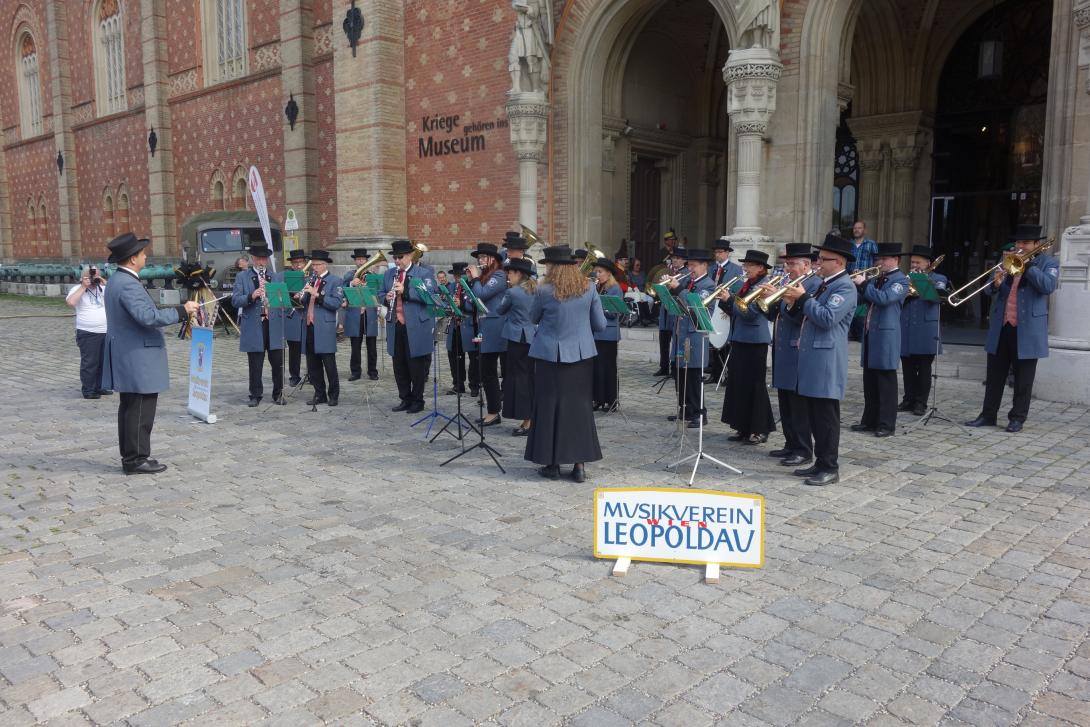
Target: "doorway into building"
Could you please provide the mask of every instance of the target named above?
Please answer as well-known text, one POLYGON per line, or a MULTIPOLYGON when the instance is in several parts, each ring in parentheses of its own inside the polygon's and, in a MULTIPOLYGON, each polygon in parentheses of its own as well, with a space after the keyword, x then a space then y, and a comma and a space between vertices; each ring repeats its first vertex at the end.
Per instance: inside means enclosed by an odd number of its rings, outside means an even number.
POLYGON ((657 264, 662 231, 661 208, 662 177, 658 159, 638 155, 632 167, 630 213, 631 222, 629 239, 635 242, 634 256, 640 259, 644 266, 645 270, 657 264))

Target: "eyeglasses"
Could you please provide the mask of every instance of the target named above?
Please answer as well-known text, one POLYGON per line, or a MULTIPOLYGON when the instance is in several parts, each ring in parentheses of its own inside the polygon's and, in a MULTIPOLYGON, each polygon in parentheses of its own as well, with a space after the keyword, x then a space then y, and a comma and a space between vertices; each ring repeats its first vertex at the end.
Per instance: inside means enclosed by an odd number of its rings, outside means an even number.
POLYGON ((399 260, 404 258, 408 256, 407 255, 401 254, 397 255, 392 256, 395 260, 399 260))

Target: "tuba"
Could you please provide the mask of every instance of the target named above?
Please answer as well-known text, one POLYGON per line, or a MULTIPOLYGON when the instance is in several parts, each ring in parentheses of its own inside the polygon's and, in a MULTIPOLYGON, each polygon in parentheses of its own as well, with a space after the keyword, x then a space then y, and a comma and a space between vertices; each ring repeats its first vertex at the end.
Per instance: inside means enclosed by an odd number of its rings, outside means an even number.
POLYGON ((597 247, 591 243, 587 242, 586 247, 588 254, 586 258, 580 267, 580 272, 584 275, 589 275, 593 269, 594 265, 597 260, 605 259, 606 255, 597 247))
POLYGON ((424 254, 428 252, 428 247, 423 243, 414 240, 412 243, 414 249, 411 256, 412 263, 417 263, 422 258, 424 254))
POLYGON ((368 259, 356 269, 354 277, 361 280, 365 279, 366 275, 374 268, 380 265, 384 266, 388 264, 384 252, 380 251, 368 259))

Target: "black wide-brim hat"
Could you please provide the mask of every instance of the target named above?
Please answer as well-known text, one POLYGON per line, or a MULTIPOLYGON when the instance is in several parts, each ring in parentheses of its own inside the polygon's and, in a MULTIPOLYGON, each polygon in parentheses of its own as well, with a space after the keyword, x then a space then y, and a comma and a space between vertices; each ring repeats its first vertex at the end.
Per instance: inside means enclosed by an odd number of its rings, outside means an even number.
POLYGON ((579 248, 575 250, 572 254, 573 258, 577 260, 585 260, 589 254, 587 250, 579 248))
POLYGON ((712 242, 712 250, 724 250, 733 252, 734 250, 729 240, 722 237, 712 242))
POLYGON ((530 247, 525 237, 516 232, 508 231, 505 236, 503 247, 509 249, 517 249, 526 250, 530 247))
POLYGON ((133 233, 127 232, 114 238, 107 246, 110 251, 108 263, 120 263, 128 259, 150 244, 150 240, 146 239, 138 239, 133 233))
POLYGON ((926 245, 914 245, 908 255, 915 257, 922 257, 930 260, 934 260, 935 256, 931 248, 926 245))
POLYGON ((458 274, 464 272, 468 266, 467 262, 458 261, 452 263, 452 267, 451 274, 458 274))
POLYGON ((365 258, 369 257, 368 249, 363 248, 355 248, 352 253, 352 258, 357 258, 361 257, 365 258))
POLYGON ((533 267, 529 259, 525 258, 511 258, 506 261, 505 266, 507 270, 512 270, 520 272, 527 276, 532 274, 533 270, 533 267))
POLYGON ((332 263, 332 259, 328 251, 319 249, 311 250, 310 259, 313 261, 317 261, 329 263, 332 263))
POLYGON ((391 256, 411 254, 414 250, 414 248, 411 241, 407 240, 395 240, 392 244, 389 253, 391 256))
POLYGON ((607 258, 599 258, 594 261, 592 267, 599 267, 605 269, 615 276, 618 274, 619 270, 615 263, 607 258))
POLYGON ((746 251, 745 256, 738 262, 743 263, 751 263, 763 265, 767 268, 770 267, 768 254, 759 250, 751 249, 746 251))
POLYGON ((787 243, 785 247, 785 251, 782 258, 786 259, 795 258, 804 258, 811 259, 814 254, 812 250, 812 246, 806 243, 787 243))
POLYGON ((1042 225, 1021 224, 1016 226, 1010 237, 1011 241, 1028 240, 1033 240, 1035 241, 1044 239, 1043 230, 1042 225))
POLYGON ((266 257, 264 258, 272 257, 273 251, 266 245, 264 243, 252 245, 247 249, 248 254, 253 257, 266 257))
POLYGON ((876 257, 898 257, 906 255, 906 254, 901 243, 879 243, 876 245, 877 249, 876 257))
POLYGON ((711 250, 700 248, 691 248, 687 250, 685 257, 686 261, 707 262, 711 263, 714 259, 714 255, 711 250))
POLYGON ((288 257, 289 260, 304 260, 309 259, 305 251, 301 249, 291 250, 288 257))
POLYGON ((479 258, 480 255, 487 255, 499 259, 501 258, 498 247, 492 243, 486 243, 482 242, 477 244, 477 249, 471 252, 470 255, 475 258, 479 258))
POLYGON ((673 257, 684 259, 687 259, 688 255, 688 252, 686 248, 679 246, 675 246, 673 250, 670 254, 673 257))
POLYGON ((546 264, 556 265, 561 264, 575 264, 576 262, 573 256, 571 249, 568 245, 556 245, 556 246, 545 247, 542 262, 546 264))
POLYGON ((818 250, 825 250, 844 257, 847 261, 851 262, 855 260, 854 248, 851 242, 839 236, 830 233, 826 235, 823 244, 815 246, 818 250))

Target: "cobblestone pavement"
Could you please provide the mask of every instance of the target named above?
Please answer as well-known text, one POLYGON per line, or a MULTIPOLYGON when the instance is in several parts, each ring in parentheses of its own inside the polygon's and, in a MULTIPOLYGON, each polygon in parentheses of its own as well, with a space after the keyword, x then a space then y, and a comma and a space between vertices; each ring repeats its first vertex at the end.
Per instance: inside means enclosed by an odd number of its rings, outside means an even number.
MULTIPOLYGON (((624 579, 611 578, 609 563, 592 558, 592 487, 678 484, 682 478, 661 469, 669 396, 652 392, 648 366, 625 359, 622 374, 625 415, 598 419, 606 460, 589 466, 587 484, 540 480, 522 456, 507 424, 489 430, 509 469, 506 477, 476 453, 445 469, 437 464, 457 449, 452 439, 428 445, 402 414, 391 414, 393 380, 388 361, 378 383, 344 382, 340 408, 309 412, 300 393, 286 408, 246 409, 245 366, 234 339, 217 339, 214 425, 199 424, 183 414, 184 348, 169 334, 174 389, 160 399, 152 452, 171 466, 159 477, 122 477, 116 452, 115 397, 92 402, 79 398, 72 319, 0 318, 0 363, 9 381, 0 417, 0 724, 232 723, 465 725, 778 724, 1090 724, 1090 447, 1090 417, 1083 407, 1036 402, 1021 436, 990 430, 975 437, 941 424, 885 440, 844 432, 842 484, 821 490, 802 486, 759 447, 729 446, 717 414, 722 398, 711 393, 710 450, 746 471, 734 477, 702 465, 697 484, 766 496, 767 562, 763 570, 725 570, 720 585, 705 585, 697 567, 636 563, 624 579)), ((943 381, 943 409, 957 420, 976 415, 983 389, 977 382, 943 381)), ((65 308, 0 299, 0 316, 61 314, 65 308)), ((853 370, 845 425, 861 411, 859 370, 853 370)))

